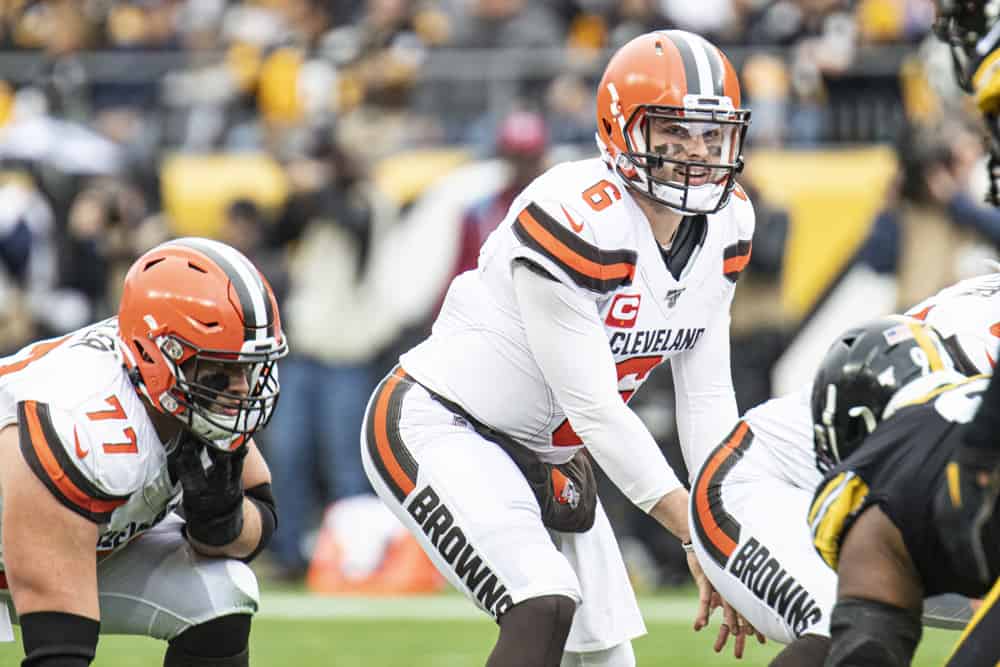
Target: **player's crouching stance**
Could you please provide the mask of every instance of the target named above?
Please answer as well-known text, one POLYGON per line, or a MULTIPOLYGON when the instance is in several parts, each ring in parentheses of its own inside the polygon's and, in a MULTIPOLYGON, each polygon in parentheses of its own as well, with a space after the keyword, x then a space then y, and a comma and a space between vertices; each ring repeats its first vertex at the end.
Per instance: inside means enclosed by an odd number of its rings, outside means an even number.
MULTIPOLYGON (((631 639, 646 632, 611 526, 595 494, 590 455, 630 500, 687 543, 687 496, 646 428, 625 403, 656 367, 669 358, 676 389, 679 433, 687 468, 697 471, 709 442, 717 442, 737 416, 729 358, 729 309, 737 280, 749 258, 754 223, 753 208, 735 181, 750 113, 741 107, 735 71, 719 50, 700 37, 681 31, 659 31, 640 36, 622 47, 609 62, 597 93, 598 142, 602 157, 552 167, 523 191, 481 251, 478 267, 454 279, 430 338, 402 356, 399 367, 384 380, 371 398, 362 434, 363 460, 375 490, 414 535, 447 580, 499 623, 500 635, 487 663, 490 667, 634 666, 631 639)), ((704 626, 714 593, 692 553, 688 560, 703 601, 695 627, 704 626)), ((728 611, 729 626, 739 634, 739 620, 728 611)))
POLYGON ((168 641, 164 666, 247 666, 250 620, 258 605, 257 581, 246 563, 261 550, 274 530, 276 518, 268 468, 250 437, 269 420, 279 393, 276 362, 287 350, 272 290, 246 257, 222 243, 192 238, 165 243, 142 256, 126 275, 119 315, 58 339, 41 341, 0 362, 0 483, 2 506, 0 604, 17 610, 26 656, 22 665, 34 667, 83 667, 94 659, 99 633, 148 635, 168 641))
MULTIPOLYGON (((982 376, 967 379, 955 372, 937 332, 911 320, 901 324, 874 323, 844 332, 829 350, 816 376, 813 389, 812 410, 818 455, 832 465, 818 489, 807 517, 817 552, 838 574, 837 600, 831 615, 831 647, 825 666, 883 665, 909 665, 921 635, 923 597, 951 592, 973 597, 983 596, 997 575, 998 546, 995 520, 987 530, 986 551, 990 556, 986 576, 968 566, 969 554, 957 559, 950 545, 956 536, 936 521, 940 498, 959 494, 955 472, 949 465, 979 407, 990 378, 982 376)), ((996 664, 997 655, 974 664, 996 664)))

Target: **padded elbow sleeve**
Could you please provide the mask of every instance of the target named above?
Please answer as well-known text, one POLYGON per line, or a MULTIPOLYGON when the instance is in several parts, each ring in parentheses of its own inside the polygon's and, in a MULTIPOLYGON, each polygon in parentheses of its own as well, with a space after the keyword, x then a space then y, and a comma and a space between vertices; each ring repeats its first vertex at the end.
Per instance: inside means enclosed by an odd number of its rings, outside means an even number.
POLYGON ((867 667, 873 665, 881 665, 885 667, 905 667, 909 665, 921 636, 922 629, 919 614, 885 603, 855 598, 846 598, 838 601, 831 616, 831 649, 826 663, 826 667, 867 667))
POLYGON ((275 499, 269 483, 262 483, 246 490, 245 495, 257 508, 261 518, 261 532, 258 544, 254 551, 242 560, 249 563, 268 545, 278 524, 275 499))

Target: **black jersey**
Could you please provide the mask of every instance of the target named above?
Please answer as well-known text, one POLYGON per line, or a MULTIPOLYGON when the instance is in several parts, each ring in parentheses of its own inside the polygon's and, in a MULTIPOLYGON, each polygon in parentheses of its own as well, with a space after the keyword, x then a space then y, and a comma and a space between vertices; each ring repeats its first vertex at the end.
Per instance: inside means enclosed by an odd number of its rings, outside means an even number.
POLYGON ((950 591, 978 597, 987 590, 972 573, 960 572, 950 566, 949 557, 933 520, 933 504, 936 491, 945 481, 945 467, 962 441, 963 433, 976 410, 987 385, 987 378, 974 380, 937 389, 913 404, 901 409, 878 426, 857 451, 830 471, 817 489, 808 517, 817 551, 832 568, 837 569, 840 546, 854 522, 867 508, 878 506, 899 530, 923 583, 925 597, 950 591))

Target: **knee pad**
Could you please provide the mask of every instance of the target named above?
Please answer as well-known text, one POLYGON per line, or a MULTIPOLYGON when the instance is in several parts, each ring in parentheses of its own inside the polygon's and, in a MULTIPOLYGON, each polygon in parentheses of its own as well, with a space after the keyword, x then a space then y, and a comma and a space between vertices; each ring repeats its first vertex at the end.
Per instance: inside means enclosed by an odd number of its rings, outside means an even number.
POLYGON ((853 598, 838 600, 831 616, 831 646, 826 665, 833 667, 862 667, 870 665, 882 665, 886 667, 904 667, 909 666, 922 632, 920 615, 901 608, 875 601, 853 598))
POLYGON ((500 635, 487 663, 487 667, 559 667, 566 640, 568 636, 576 604, 571 598, 559 594, 527 599, 513 606, 499 619, 500 635))
POLYGON ((249 665, 248 644, 252 616, 244 614, 230 614, 190 627, 169 642, 164 662, 164 667, 245 667, 249 665))

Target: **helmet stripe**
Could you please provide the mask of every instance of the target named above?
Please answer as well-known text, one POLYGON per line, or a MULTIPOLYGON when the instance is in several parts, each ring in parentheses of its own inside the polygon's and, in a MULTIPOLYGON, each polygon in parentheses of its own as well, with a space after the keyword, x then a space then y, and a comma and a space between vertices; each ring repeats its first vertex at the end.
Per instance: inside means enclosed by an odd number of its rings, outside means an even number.
POLYGON ((684 33, 680 31, 669 31, 665 33, 674 45, 680 56, 684 70, 686 87, 687 93, 696 95, 707 94, 702 92, 701 85, 701 80, 694 54, 689 43, 682 36, 684 33))
POLYGON ((907 325, 912 332, 916 341, 927 357, 931 371, 939 371, 945 368, 942 358, 937 348, 925 329, 923 323, 907 322, 907 325))
MULTIPOLYGON (((724 68, 722 59, 719 49, 709 44, 706 49, 711 70, 711 76, 713 84, 714 95, 721 97, 725 95, 724 84, 724 68)), ((733 100, 734 107, 737 100, 733 100)))
POLYGON ((189 247, 205 255, 225 272, 237 294, 244 319, 244 341, 261 340, 273 333, 273 314, 269 298, 259 274, 250 262, 239 252, 224 244, 206 239, 187 237, 170 243, 189 247))
MULTIPOLYGON (((690 57, 693 61, 698 83, 696 93, 691 84, 691 78, 688 79, 689 93, 706 96, 719 94, 716 89, 713 69, 710 62, 709 51, 704 40, 697 36, 684 31, 677 31, 678 38, 674 41, 684 43, 687 47, 687 51, 682 50, 682 56, 686 60, 690 57)), ((687 65, 685 61, 685 70, 687 73, 687 65)))

